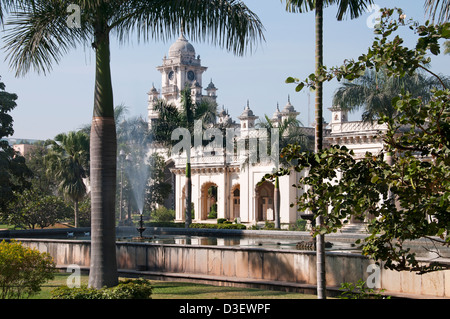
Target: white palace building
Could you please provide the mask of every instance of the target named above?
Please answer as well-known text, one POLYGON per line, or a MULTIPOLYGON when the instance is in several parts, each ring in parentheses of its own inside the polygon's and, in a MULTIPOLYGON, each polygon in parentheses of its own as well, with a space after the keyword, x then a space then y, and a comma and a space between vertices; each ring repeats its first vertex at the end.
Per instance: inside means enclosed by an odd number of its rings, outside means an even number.
MULTIPOLYGON (((225 218, 231 221, 237 220, 246 225, 263 224, 267 221, 274 221, 274 185, 268 181, 260 183, 264 175, 273 171, 277 164, 272 157, 252 159, 248 152, 236 146, 232 143, 230 148, 222 147, 207 150, 197 146, 191 149, 192 200, 194 211, 193 222, 216 222, 215 218, 225 218), (216 215, 210 216, 211 210, 215 211, 216 215)), ((158 118, 158 114, 153 108, 158 99, 163 99, 179 107, 181 106, 180 94, 187 84, 191 87, 193 102, 206 98, 215 101, 217 89, 211 80, 203 93, 203 82, 202 75, 208 68, 201 65, 200 57, 196 55, 194 48, 182 34, 170 47, 168 55, 164 57, 162 65, 156 68, 162 73, 161 93, 153 86, 148 94, 148 119, 150 127, 158 118)), ((384 126, 357 121, 353 122, 348 121, 346 112, 333 107, 331 123, 327 124, 324 133, 325 145, 340 144, 354 150, 356 156, 363 156, 367 150, 375 154, 382 150, 383 144, 377 133, 386 129, 384 126)), ((176 212, 176 221, 183 221, 185 213, 185 185, 186 153, 169 157, 165 151, 160 153, 165 156, 167 167, 171 174, 173 193, 166 203, 169 208, 174 208, 176 212)), ((258 143, 269 143, 267 139, 261 138, 265 133, 254 128, 258 118, 247 103, 236 124, 224 109, 219 112, 216 125, 226 125, 239 141, 258 141, 258 143)), ((283 228, 296 222, 300 217, 295 206, 291 207, 302 190, 291 186, 298 182, 300 172, 280 177, 280 221, 283 228)), ((288 98, 286 106, 281 110, 277 107, 272 119, 275 124, 287 117, 298 115, 288 98)), ((305 128, 305 132, 310 135, 314 134, 314 128, 305 128)), ((223 134, 222 131, 212 128, 209 133, 223 134)), ((204 138, 208 133, 206 131, 202 133, 204 138)))

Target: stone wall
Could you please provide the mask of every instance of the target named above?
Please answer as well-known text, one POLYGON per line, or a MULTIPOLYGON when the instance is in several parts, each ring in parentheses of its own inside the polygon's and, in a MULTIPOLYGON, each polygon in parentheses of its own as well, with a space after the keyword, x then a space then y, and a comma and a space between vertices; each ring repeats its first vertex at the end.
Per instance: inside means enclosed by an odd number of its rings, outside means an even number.
MULTIPOLYGON (((316 285, 316 271, 315 252, 291 250, 276 250, 257 248, 211 246, 168 245, 126 242, 118 242, 117 247, 118 268, 124 270, 144 270, 150 273, 169 274, 173 277, 179 276, 194 275, 198 278, 213 279, 217 281, 238 282, 273 282, 287 286, 295 284, 299 285, 316 285)), ((398 272, 375 268, 379 275, 380 288, 385 289, 387 293, 396 293, 422 295, 426 297, 450 297, 450 271, 441 271, 423 275, 406 272, 398 272)), ((374 274, 369 265, 374 263, 362 255, 346 253, 327 253, 326 262, 326 275, 327 287, 338 288, 342 282, 357 282, 360 278, 366 281, 374 274)), ((51 254, 58 266, 64 266, 74 264, 84 267, 89 267, 90 241, 67 240, 20 239, 23 244, 51 254)))

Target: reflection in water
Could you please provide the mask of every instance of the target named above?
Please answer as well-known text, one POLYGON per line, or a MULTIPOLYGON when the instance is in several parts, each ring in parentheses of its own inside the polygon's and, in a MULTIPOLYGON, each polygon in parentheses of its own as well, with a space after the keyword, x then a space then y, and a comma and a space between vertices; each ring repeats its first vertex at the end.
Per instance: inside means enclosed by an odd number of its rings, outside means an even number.
MULTIPOLYGON (((134 238, 122 238, 118 241, 137 241, 168 245, 168 244, 185 245, 216 246, 228 246, 251 247, 256 247, 272 249, 297 249, 297 244, 299 240, 294 238, 290 239, 272 239, 268 238, 234 237, 215 237, 199 236, 177 235, 156 235, 144 239, 134 238)), ((355 244, 350 243, 334 242, 327 249, 328 251, 359 252, 358 246, 357 248, 355 244)))

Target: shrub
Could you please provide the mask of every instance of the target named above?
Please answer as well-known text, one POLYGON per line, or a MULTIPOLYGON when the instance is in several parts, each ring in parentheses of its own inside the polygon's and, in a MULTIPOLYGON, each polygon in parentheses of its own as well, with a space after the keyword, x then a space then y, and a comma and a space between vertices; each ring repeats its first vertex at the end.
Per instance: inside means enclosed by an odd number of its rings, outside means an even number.
POLYGON ((152 289, 150 282, 144 279, 127 279, 129 280, 120 281, 118 285, 110 288, 106 288, 98 289, 90 288, 85 285, 80 287, 70 288, 67 286, 62 286, 52 290, 52 299, 151 299, 152 289))
POLYGON ((217 220, 217 224, 222 224, 226 221, 228 220, 225 218, 218 218, 217 220))
POLYGON ((7 243, 4 239, 0 244, 0 299, 21 298, 27 298, 39 292, 42 284, 49 280, 54 278, 55 264, 51 256, 47 253, 42 253, 35 249, 25 247, 19 242, 13 241, 7 243))
POLYGON ((155 210, 151 212, 152 218, 153 221, 158 222, 172 222, 175 218, 175 211, 173 210, 168 209, 165 207, 160 207, 155 210))

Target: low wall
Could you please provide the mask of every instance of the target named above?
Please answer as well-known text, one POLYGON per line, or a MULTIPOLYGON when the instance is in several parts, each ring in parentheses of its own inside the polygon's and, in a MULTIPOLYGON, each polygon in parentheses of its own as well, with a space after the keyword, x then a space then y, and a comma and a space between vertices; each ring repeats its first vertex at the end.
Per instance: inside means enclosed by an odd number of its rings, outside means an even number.
MULTIPOLYGON (((316 263, 315 252, 292 250, 275 250, 260 248, 213 246, 175 245, 166 245, 146 243, 126 242, 117 242, 117 249, 118 269, 128 271, 145 270, 145 274, 166 274, 172 276, 203 278, 217 281, 241 283, 249 282, 276 283, 280 285, 303 287, 316 284, 316 263)), ((339 253, 326 253, 326 280, 328 288, 338 288, 342 282, 356 282, 360 279, 367 281, 374 277, 379 275, 380 288, 385 289, 387 294, 408 294, 421 295, 425 297, 450 297, 450 270, 442 271, 421 275, 413 273, 392 271, 377 268, 375 274, 369 265, 374 262, 359 254, 339 253)), ((54 259, 57 265, 62 266, 76 264, 82 267, 89 267, 90 253, 90 242, 79 240, 23 239, 17 239, 27 246, 35 248, 43 252, 48 252, 54 259)))

